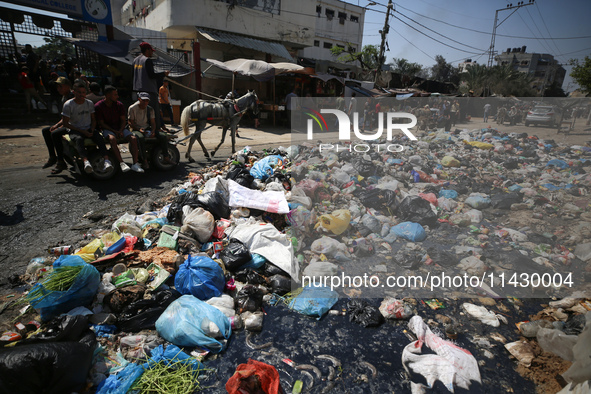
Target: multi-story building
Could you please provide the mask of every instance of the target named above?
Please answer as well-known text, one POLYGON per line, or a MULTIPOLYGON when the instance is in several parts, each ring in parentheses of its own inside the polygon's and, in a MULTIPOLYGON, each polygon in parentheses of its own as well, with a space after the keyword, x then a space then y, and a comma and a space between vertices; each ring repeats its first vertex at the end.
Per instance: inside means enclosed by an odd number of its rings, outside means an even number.
POLYGON ((520 48, 509 48, 504 52, 496 56, 497 65, 512 65, 514 69, 532 75, 534 79, 532 86, 540 93, 554 83, 561 88, 566 74, 566 70, 562 66, 551 54, 526 53, 526 45, 520 48))
POLYGON ((476 61, 472 61, 472 59, 466 59, 465 61, 458 64, 459 72, 462 73, 467 72, 470 67, 477 64, 477 62, 476 61))

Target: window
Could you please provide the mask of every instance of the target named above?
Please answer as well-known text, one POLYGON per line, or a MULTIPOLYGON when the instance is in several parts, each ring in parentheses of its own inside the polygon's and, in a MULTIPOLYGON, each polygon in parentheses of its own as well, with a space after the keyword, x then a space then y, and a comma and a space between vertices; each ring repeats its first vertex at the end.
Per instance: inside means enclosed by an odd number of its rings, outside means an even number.
POLYGON ((331 49, 333 45, 331 44, 333 43, 328 42, 324 42, 323 48, 324 47, 326 49, 331 49))
POLYGON ((344 24, 345 21, 347 17, 347 14, 342 12, 339 12, 338 14, 339 22, 340 24, 344 24))
POLYGON ((336 46, 342 49, 344 49, 346 48, 342 45, 336 44, 336 46))
POLYGON ((358 16, 351 15, 350 17, 350 21, 353 22, 358 23, 359 21, 359 20, 358 16))
POLYGON ((317 6, 316 8, 316 12, 318 17, 321 17, 322 8, 321 6, 317 6))
POLYGON ((335 11, 330 9, 326 9, 325 12, 325 14, 328 20, 332 20, 334 18, 335 12, 335 11))
POLYGON ((319 47, 320 45, 320 41, 318 40, 314 40, 314 45, 315 47, 319 47))

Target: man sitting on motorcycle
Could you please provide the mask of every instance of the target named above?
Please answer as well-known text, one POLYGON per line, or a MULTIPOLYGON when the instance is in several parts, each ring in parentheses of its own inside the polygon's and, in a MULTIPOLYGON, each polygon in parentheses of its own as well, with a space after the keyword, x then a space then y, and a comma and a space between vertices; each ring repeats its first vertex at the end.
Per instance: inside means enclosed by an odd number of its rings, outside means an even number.
POLYGON ((127 128, 126 113, 125 107, 118 99, 118 92, 116 88, 112 86, 106 86, 104 89, 105 98, 95 104, 95 111, 96 119, 104 137, 109 141, 113 153, 120 164, 121 171, 125 173, 131 169, 130 168, 123 160, 118 145, 118 139, 123 139, 129 143, 132 156, 133 164, 131 170, 136 172, 143 173, 144 171, 138 162, 138 141, 136 136, 127 128))
POLYGON ((133 133, 137 137, 139 144, 139 148, 143 161, 144 168, 148 168, 146 147, 145 138, 149 138, 156 137, 163 153, 163 162, 169 164, 174 164, 168 153, 168 141, 165 135, 157 132, 156 127, 155 113, 152 107, 148 105, 150 101, 150 94, 141 91, 138 95, 138 101, 129 107, 128 112, 128 116, 129 126, 133 133))
POLYGON ((88 154, 84 144, 85 138, 90 138, 97 146, 101 154, 104 158, 104 164, 103 171, 113 167, 109 160, 107 151, 103 137, 96 129, 95 109, 92 101, 86 99, 87 90, 84 83, 74 83, 74 98, 69 100, 64 104, 62 112, 63 126, 69 130, 70 138, 74 143, 79 155, 84 163, 84 171, 88 173, 93 173, 93 168, 88 159, 88 154))

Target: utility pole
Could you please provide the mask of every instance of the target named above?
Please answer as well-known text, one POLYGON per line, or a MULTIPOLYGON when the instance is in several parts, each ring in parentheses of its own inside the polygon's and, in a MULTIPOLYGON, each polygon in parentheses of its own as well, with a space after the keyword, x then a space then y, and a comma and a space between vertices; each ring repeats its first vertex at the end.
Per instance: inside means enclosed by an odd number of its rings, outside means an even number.
POLYGON ((374 82, 377 82, 381 68, 385 61, 384 50, 385 52, 385 46, 387 35, 389 31, 389 26, 388 21, 389 23, 390 10, 393 9, 393 4, 392 0, 389 0, 386 13, 384 28, 380 31, 381 35, 381 42, 376 73, 375 77, 374 82))
POLYGON ((494 51, 496 35, 496 31, 497 27, 501 25, 505 21, 512 15, 520 8, 526 6, 534 4, 535 0, 528 0, 527 4, 523 1, 518 2, 515 6, 512 4, 507 4, 506 8, 496 10, 492 34, 491 42, 489 50, 488 67, 492 67, 494 59, 494 51), (504 20, 497 24, 499 11, 508 10, 513 10, 511 9, 515 10, 511 14, 504 19, 504 20))

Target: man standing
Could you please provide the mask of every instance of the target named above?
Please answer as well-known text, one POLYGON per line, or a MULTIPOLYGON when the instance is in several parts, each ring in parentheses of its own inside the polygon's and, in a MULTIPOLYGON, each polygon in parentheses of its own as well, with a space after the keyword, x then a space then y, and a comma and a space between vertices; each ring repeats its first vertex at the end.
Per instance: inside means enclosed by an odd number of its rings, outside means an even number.
MULTIPOLYGON (((56 168, 52 170, 52 174, 57 174, 66 169, 67 167, 63 157, 63 148, 62 137, 69 132, 63 124, 63 118, 60 117, 60 120, 55 125, 48 127, 42 128, 42 134, 49 152, 49 158, 42 168, 47 168, 52 166, 57 163, 56 168)), ((55 80, 55 84, 57 91, 61 96, 60 106, 59 104, 60 111, 66 101, 69 100, 75 96, 71 90, 71 83, 66 77, 60 77, 55 80)))
POLYGON ((120 165, 120 167, 123 173, 128 172, 130 168, 122 159, 117 142, 118 139, 123 139, 130 143, 130 149, 132 156, 133 163, 131 170, 140 173, 144 172, 138 162, 138 144, 137 137, 127 128, 126 113, 125 106, 117 99, 119 98, 117 89, 112 86, 106 86, 104 90, 105 98, 95 104, 95 109, 96 119, 104 137, 108 139, 113 152, 120 165))
POLYGON ((168 148, 168 141, 166 136, 155 132, 156 125, 155 120, 155 111, 149 104, 151 96, 145 92, 140 92, 138 95, 138 101, 129 107, 128 114, 129 127, 138 140, 139 149, 144 168, 148 168, 147 155, 145 144, 145 138, 156 137, 163 153, 163 161, 168 164, 174 164, 169 155, 168 148))
POLYGON ((160 112, 160 107, 158 97, 158 79, 167 76, 169 72, 159 73, 155 73, 152 58, 154 51, 151 45, 147 42, 143 42, 139 45, 142 53, 134 59, 133 91, 137 93, 140 92, 144 92, 149 94, 150 104, 155 113, 156 129, 153 131, 158 135, 162 122, 160 112))
POLYGON ((26 44, 24 50, 26 54, 26 65, 29 69, 29 77, 34 86, 35 90, 39 90, 40 85, 39 72, 39 64, 40 60, 38 55, 34 53, 30 44, 26 44))
MULTIPOLYGON (((169 116, 171 126, 174 126, 174 121, 172 108, 170 103, 170 99, 169 88, 168 89, 169 82, 165 80, 162 85, 159 89, 159 103, 162 110, 162 114, 169 116)), ((162 128, 165 129, 164 121, 162 121, 162 128)))
POLYGON ((102 170, 105 171, 112 167, 102 135, 96 130, 95 110, 93 102, 85 98, 87 93, 86 86, 82 83, 76 83, 74 86, 74 98, 69 100, 64 104, 62 113, 63 125, 69 130, 71 139, 74 143, 78 152, 84 163, 84 171, 88 173, 93 173, 93 168, 88 159, 88 156, 84 141, 86 138, 90 138, 97 146, 101 154, 104 158, 104 166, 102 170))
POLYGON ((491 105, 488 103, 484 105, 484 122, 486 123, 488 120, 489 113, 491 108, 491 105))

